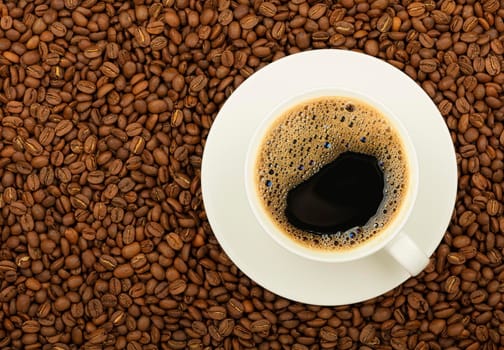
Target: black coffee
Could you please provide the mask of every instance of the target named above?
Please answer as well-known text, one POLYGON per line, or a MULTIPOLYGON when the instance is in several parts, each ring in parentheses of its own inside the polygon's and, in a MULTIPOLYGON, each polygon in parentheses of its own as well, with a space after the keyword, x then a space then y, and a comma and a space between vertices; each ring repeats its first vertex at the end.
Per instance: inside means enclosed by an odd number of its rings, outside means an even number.
POLYGON ((365 225, 371 217, 376 214, 383 198, 384 181, 383 172, 380 168, 377 159, 373 156, 349 151, 341 154, 333 161, 322 168, 317 173, 288 192, 287 199, 286 216, 289 222, 297 228, 318 234, 330 234, 334 232, 346 231, 354 227, 365 225))
POLYGON ((409 185, 408 165, 402 140, 390 120, 375 108, 360 100, 344 97, 330 96, 304 101, 281 114, 265 132, 256 162, 256 189, 264 210, 281 231, 299 244, 318 250, 341 250, 356 247, 379 234, 394 221, 401 207, 409 185))

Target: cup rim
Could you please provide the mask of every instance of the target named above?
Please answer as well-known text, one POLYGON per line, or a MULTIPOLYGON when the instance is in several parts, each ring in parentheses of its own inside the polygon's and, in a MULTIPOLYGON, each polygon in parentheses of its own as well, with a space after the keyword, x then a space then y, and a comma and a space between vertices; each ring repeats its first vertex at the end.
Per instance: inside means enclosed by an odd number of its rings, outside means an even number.
POLYGON ((382 104, 370 97, 359 92, 340 88, 326 87, 307 91, 282 101, 263 119, 254 132, 246 151, 244 180, 248 205, 262 228, 275 242, 285 249, 306 259, 323 262, 346 262, 363 258, 375 253, 383 248, 399 234, 410 216, 416 199, 418 188, 418 161, 415 149, 407 130, 396 115, 382 104), (379 111, 389 119, 399 134, 408 155, 409 181, 408 192, 399 212, 385 230, 369 241, 352 249, 337 252, 333 251, 318 251, 301 245, 283 233, 268 215, 257 195, 257 189, 254 178, 256 161, 259 145, 269 127, 275 122, 276 118, 297 104, 325 96, 348 97, 358 99, 370 105, 379 111))

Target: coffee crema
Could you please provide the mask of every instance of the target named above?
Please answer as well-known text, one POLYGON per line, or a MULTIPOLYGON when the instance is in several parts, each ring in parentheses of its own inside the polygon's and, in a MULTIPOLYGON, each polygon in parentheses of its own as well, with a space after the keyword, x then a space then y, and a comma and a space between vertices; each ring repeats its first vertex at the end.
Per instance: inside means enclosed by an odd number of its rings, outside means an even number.
POLYGON ((311 249, 336 251, 352 249, 379 235, 394 221, 402 206, 410 181, 407 156, 402 139, 391 121, 379 111, 363 101, 348 97, 329 96, 316 98, 299 103, 280 115, 266 130, 260 144, 255 166, 257 194, 264 210, 280 231, 298 243, 311 249))

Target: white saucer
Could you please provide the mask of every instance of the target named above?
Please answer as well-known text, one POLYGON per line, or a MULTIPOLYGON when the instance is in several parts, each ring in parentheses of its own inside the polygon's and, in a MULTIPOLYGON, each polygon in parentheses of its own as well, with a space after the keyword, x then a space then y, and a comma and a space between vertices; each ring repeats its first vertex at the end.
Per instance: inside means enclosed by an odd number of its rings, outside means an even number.
POLYGON ((401 121, 407 130, 416 149, 419 166, 419 190, 412 214, 404 230, 429 257, 434 252, 445 232, 454 207, 457 184, 457 172, 454 148, 446 126, 435 105, 421 88, 403 73, 387 63, 367 55, 341 50, 317 50, 292 55, 270 64, 251 76, 231 95, 222 108, 210 131, 205 148, 202 167, 202 190, 207 216, 216 237, 227 254, 242 271, 263 287, 286 298, 306 303, 322 305, 338 305, 359 302, 379 295, 399 285, 409 277, 408 273, 384 251, 353 262, 343 263, 325 263, 308 260, 292 253, 280 246, 261 228, 250 208, 246 197, 244 181, 245 159, 248 145, 258 125, 276 107, 293 96, 300 95, 312 90, 339 88, 370 96, 393 112, 401 121))

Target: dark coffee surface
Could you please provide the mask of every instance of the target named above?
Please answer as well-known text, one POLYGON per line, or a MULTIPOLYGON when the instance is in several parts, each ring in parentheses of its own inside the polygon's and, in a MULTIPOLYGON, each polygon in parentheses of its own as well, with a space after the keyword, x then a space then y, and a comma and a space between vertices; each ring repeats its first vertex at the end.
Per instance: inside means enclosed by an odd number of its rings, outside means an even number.
POLYGON ((256 161, 256 190, 264 211, 281 232, 297 243, 311 249, 330 251, 353 249, 383 232, 398 216, 409 188, 408 158, 401 138, 391 120, 376 108, 361 100, 346 96, 324 96, 301 101, 288 108, 266 127, 256 161), (366 167, 373 158, 381 174, 376 174, 374 166, 360 173, 358 167, 366 167), (362 159, 350 160, 346 156, 357 153, 363 155, 362 159), (331 168, 338 168, 337 172, 322 169, 334 162, 331 168), (350 172, 340 171, 342 163, 350 172), (353 181, 353 187, 340 181, 353 181), (343 163, 335 161, 344 154, 343 163), (313 180, 311 185, 300 184, 313 180))
POLYGON ((324 234, 336 232, 343 232, 357 226, 364 226, 370 218, 376 214, 383 197, 384 182, 383 173, 375 157, 353 152, 344 152, 333 161, 322 168, 314 175, 289 191, 287 197, 286 216, 290 223, 298 228, 318 234, 324 234))

